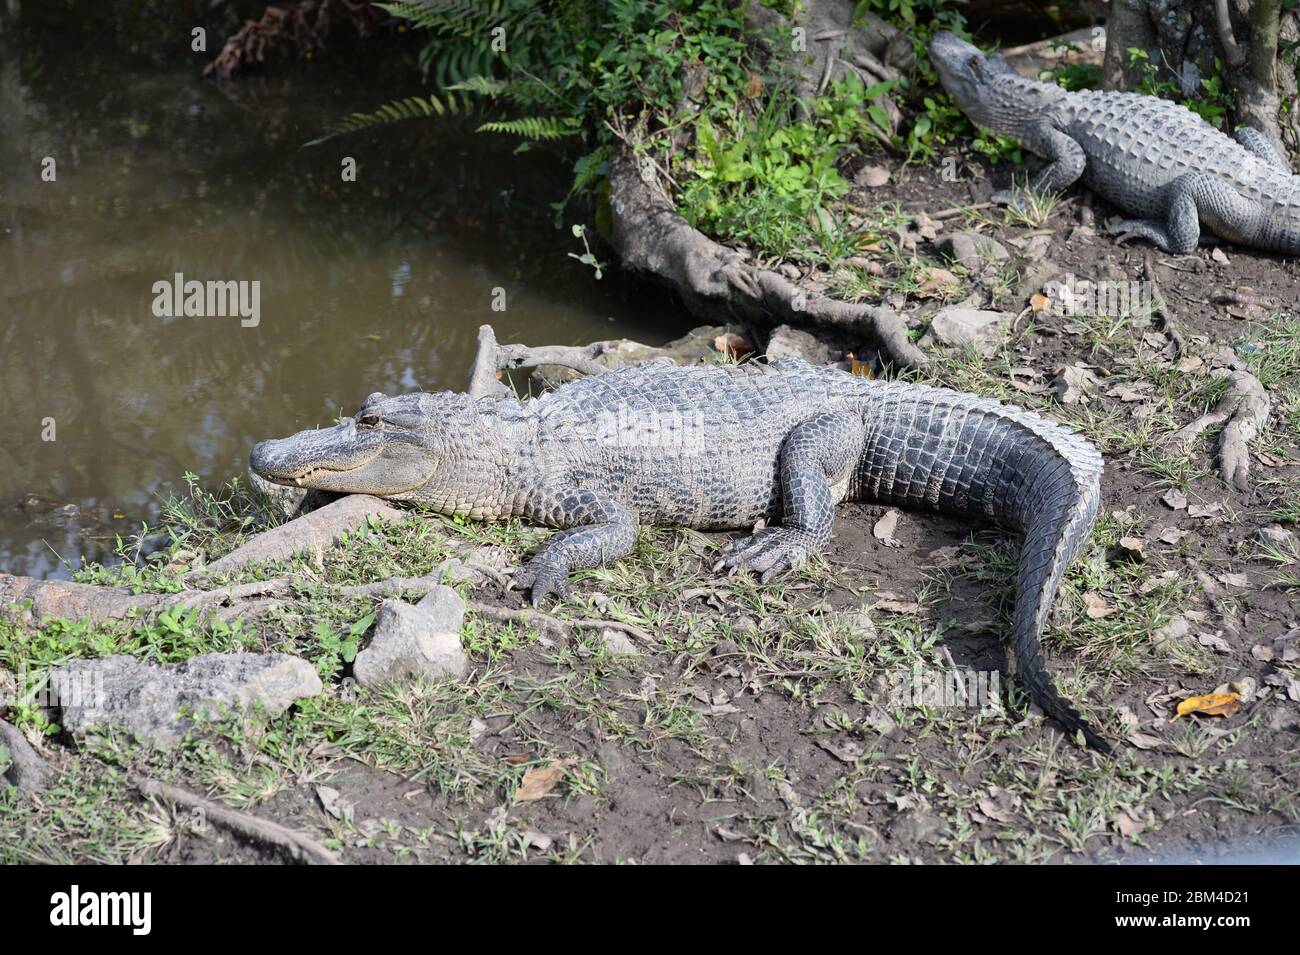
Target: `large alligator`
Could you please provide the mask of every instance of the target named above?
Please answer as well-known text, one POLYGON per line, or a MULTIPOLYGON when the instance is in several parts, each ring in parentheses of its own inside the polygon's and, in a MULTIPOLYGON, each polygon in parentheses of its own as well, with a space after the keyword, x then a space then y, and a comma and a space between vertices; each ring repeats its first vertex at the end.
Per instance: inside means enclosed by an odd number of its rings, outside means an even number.
POLYGON ((1289 255, 1300 254, 1300 183, 1286 159, 1260 131, 1241 126, 1231 139, 1188 109, 1158 97, 1128 93, 1090 90, 1071 92, 1056 85, 1023 77, 1000 55, 986 56, 948 31, 933 37, 929 53, 944 85, 974 124, 999 135, 1010 137, 1049 162, 1030 185, 1034 191, 1061 191, 1078 180, 1137 219, 1120 220, 1112 229, 1120 241, 1143 237, 1170 253, 1189 253, 1197 247, 1202 226, 1225 240, 1289 255))
POLYGON ((824 550, 830 540, 834 504, 843 500, 868 500, 993 518, 1023 533, 1012 636, 1018 675, 1044 711, 1103 751, 1108 745, 1057 692, 1044 666, 1040 637, 1064 569, 1087 541, 1097 511, 1102 461, 1094 446, 1064 427, 1018 408, 954 391, 900 382, 874 381, 786 357, 769 365, 641 365, 579 379, 535 399, 479 398, 448 392, 368 397, 354 418, 336 426, 257 443, 250 458, 253 472, 278 484, 412 501, 444 514, 487 520, 518 516, 560 529, 515 576, 537 605, 549 594, 566 595, 570 571, 604 565, 633 551, 640 524, 716 530, 750 528, 760 520, 782 520, 728 544, 716 567, 757 572, 764 581, 824 550))

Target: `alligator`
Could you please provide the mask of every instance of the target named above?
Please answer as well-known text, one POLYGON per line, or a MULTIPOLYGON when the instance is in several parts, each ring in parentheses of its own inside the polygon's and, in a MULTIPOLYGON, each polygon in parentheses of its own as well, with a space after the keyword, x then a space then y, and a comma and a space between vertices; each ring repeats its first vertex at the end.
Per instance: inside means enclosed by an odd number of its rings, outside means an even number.
POLYGON ((474 397, 451 392, 369 396, 354 417, 334 426, 258 443, 251 452, 251 471, 276 484, 413 502, 437 512, 486 521, 517 517, 559 529, 514 576, 536 607, 549 595, 567 596, 569 572, 604 565, 633 552, 640 525, 682 526, 703 530, 753 529, 724 547, 713 571, 756 572, 764 582, 822 552, 830 542, 834 504, 844 500, 870 501, 992 518, 1023 534, 1013 618, 1015 672, 1042 710, 1097 749, 1108 751, 1107 743, 1058 692, 1045 668, 1040 638, 1064 570, 1089 538, 1099 503, 1102 460, 1095 447, 1069 429, 1025 410, 968 394, 905 382, 874 380, 784 357, 769 364, 637 365, 575 380, 537 398, 474 397))
MULTIPOLYGON (((1050 161, 1029 186, 1035 192, 1060 192, 1078 180, 1136 219, 1117 220, 1109 229, 1122 242, 1132 238, 1146 239, 1167 252, 1184 255, 1197 248, 1202 227, 1230 242, 1289 255, 1300 254, 1300 184, 1284 155, 1258 130, 1241 126, 1231 138, 1188 109, 1158 97, 1122 92, 1089 90, 1073 91, 1021 76, 1000 54, 986 55, 946 30, 933 36, 928 52, 943 84, 969 119, 982 129, 1018 140, 1024 148, 1050 161)), ((1023 192, 1013 197, 1023 205, 1023 192)))

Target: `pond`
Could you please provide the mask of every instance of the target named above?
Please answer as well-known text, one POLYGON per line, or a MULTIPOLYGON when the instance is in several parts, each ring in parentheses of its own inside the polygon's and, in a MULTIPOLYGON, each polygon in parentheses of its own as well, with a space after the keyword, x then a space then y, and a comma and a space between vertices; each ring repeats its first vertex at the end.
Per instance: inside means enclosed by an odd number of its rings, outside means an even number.
POLYGON ((66 577, 80 561, 110 558, 116 539, 156 520, 163 497, 184 490, 187 471, 210 489, 243 474, 252 443, 349 415, 371 391, 460 389, 465 382, 479 324, 493 323, 502 341, 572 344, 625 336, 659 344, 693 324, 667 298, 594 271, 570 255, 584 250, 552 207, 568 190, 572 159, 543 151, 515 152, 518 142, 473 132, 473 120, 407 123, 300 148, 344 115, 420 90, 413 56, 394 57, 391 43, 361 44, 358 55, 284 67, 225 86, 201 78, 204 56, 167 66, 117 49, 110 34, 88 21, 42 30, 30 9, 0 28, 0 410, 7 425, 0 447, 0 571, 66 577), (168 316, 166 287, 190 281, 243 283, 245 313, 168 316), (343 178, 347 159, 355 160, 355 182, 343 178))

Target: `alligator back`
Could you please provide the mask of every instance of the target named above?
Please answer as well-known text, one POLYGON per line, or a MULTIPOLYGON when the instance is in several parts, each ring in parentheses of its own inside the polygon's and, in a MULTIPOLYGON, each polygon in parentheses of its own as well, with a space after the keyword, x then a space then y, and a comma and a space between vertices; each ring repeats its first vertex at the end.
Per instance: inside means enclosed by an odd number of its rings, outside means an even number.
POLYGON ((1082 146, 1087 157, 1083 180, 1091 188, 1133 215, 1164 217, 1163 188, 1186 173, 1208 172, 1231 183, 1240 194, 1268 205, 1290 188, 1291 177, 1184 107, 1155 96, 1090 90, 1074 93, 1068 98, 1066 131, 1082 146))

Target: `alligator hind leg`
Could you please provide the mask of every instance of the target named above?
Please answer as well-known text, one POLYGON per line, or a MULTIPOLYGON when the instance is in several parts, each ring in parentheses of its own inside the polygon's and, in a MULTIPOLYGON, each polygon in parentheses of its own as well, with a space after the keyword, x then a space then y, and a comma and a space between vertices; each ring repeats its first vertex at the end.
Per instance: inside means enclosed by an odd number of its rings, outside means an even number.
POLYGON ((1290 175, 1293 171, 1289 161, 1262 132, 1252 127, 1242 126, 1235 129, 1234 138, 1244 147, 1267 162, 1290 175))
POLYGON ((861 456, 865 440, 860 416, 842 412, 829 412, 816 415, 795 426, 786 437, 781 450, 780 473, 783 508, 783 525, 769 527, 731 542, 713 569, 747 570, 759 573, 764 583, 777 574, 799 567, 811 556, 824 550, 830 540, 835 498, 831 485, 842 486, 848 481, 861 456))
POLYGON ((1131 238, 1145 238, 1169 253, 1184 254, 1194 251, 1199 241, 1202 221, 1216 236, 1233 241, 1249 243, 1264 221, 1263 210, 1253 201, 1242 196, 1228 183, 1209 173, 1189 173, 1173 181, 1166 189, 1167 211, 1165 222, 1154 220, 1120 220, 1109 229, 1121 243, 1131 238))

